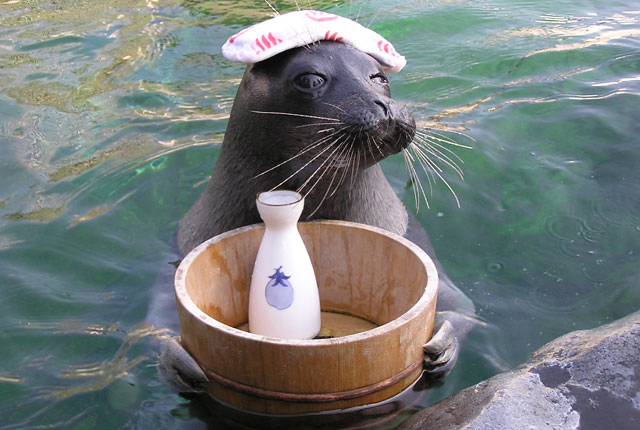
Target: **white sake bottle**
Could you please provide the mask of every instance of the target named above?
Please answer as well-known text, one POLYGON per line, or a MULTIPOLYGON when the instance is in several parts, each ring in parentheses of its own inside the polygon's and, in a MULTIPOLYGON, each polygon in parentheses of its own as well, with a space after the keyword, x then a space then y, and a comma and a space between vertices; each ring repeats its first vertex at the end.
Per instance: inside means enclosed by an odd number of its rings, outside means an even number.
POLYGON ((298 192, 282 190, 260 193, 256 200, 257 207, 266 228, 256 259, 251 282, 249 302, 249 331, 256 334, 272 337, 291 339, 312 339, 319 333, 321 325, 321 314, 319 296, 314 270, 305 246, 297 228, 297 223, 302 212, 304 203, 303 197, 298 192))

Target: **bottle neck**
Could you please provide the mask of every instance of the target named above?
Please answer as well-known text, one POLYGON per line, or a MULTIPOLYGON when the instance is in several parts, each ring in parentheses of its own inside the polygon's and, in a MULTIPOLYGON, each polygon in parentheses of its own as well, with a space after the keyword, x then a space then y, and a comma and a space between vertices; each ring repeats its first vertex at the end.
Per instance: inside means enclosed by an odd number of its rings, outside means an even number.
POLYGON ((259 213, 267 228, 277 231, 295 228, 303 210, 304 200, 300 200, 296 202, 280 205, 266 204, 258 200, 257 202, 257 206, 259 213))

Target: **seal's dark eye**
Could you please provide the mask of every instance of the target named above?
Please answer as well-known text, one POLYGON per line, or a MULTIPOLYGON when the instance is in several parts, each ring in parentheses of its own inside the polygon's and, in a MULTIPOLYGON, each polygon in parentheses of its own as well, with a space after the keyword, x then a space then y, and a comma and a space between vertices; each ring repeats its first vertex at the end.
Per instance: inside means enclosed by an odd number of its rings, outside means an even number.
POLYGON ((378 73, 371 75, 370 78, 374 83, 385 85, 389 82, 387 77, 382 73, 378 73))
POLYGON ((305 73, 299 75, 295 77, 294 82, 295 86, 300 90, 305 91, 314 91, 318 89, 326 82, 325 78, 320 75, 313 73, 305 73))

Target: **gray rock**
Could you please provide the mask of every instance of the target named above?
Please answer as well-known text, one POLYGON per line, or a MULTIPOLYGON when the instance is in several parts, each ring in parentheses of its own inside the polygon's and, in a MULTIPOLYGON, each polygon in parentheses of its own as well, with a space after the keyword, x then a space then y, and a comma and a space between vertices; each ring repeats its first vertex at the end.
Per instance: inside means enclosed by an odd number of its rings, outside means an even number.
POLYGON ((600 429, 623 430, 640 430, 640 310, 624 318, 592 330, 571 332, 551 342, 532 354, 527 361, 514 370, 497 375, 421 411, 402 424, 398 429, 405 430, 425 429, 434 430, 444 429, 487 430, 512 429, 524 430, 569 429, 592 430, 600 429))

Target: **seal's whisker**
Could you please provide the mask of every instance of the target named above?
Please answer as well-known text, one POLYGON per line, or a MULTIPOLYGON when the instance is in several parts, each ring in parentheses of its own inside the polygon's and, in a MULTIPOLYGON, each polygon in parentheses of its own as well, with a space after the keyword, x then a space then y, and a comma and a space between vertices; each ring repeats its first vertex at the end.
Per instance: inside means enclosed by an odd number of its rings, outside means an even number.
POLYGON ((283 161, 272 167, 254 176, 252 179, 255 179, 268 173, 290 162, 308 152, 320 146, 327 140, 332 136, 326 136, 321 139, 315 143, 305 148, 304 149, 288 159, 283 161))
MULTIPOLYGON (((370 139, 366 139, 366 143, 369 154, 371 154, 373 159, 374 158, 376 157, 373 157, 373 154, 370 141, 368 140, 370 139)), ((364 162, 366 166, 367 154, 367 150, 363 151, 364 161, 364 162)))
POLYGON ((355 179, 359 170, 360 163, 361 153, 360 151, 355 151, 356 157, 356 162, 353 167, 352 170, 351 178, 350 183, 350 185, 352 188, 355 182, 355 179))
MULTIPOLYGON (((289 180, 295 176, 303 170, 318 158, 325 152, 337 143, 341 137, 340 136, 330 143, 324 148, 315 155, 301 167, 294 172, 276 186, 272 187, 271 191, 275 190, 283 185, 289 180)), ((308 180, 299 188, 299 190, 303 188, 308 180)))
POLYGON ((435 180, 435 173, 442 173, 443 169, 438 165, 430 158, 428 153, 421 148, 412 144, 410 147, 413 151, 418 160, 421 164, 426 163, 429 167, 429 171, 435 180))
MULTIPOLYGON (((432 156, 432 157, 453 169, 461 179, 464 179, 464 173, 454 160, 437 150, 437 148, 434 148, 428 145, 415 145, 415 149, 419 149, 423 154, 432 156)), ((438 166, 438 170, 441 172, 444 170, 438 166)), ((434 160, 430 160, 434 162, 434 166, 438 164, 434 160)))
POLYGON ((352 158, 349 159, 349 164, 351 167, 351 177, 349 180, 349 188, 353 188, 354 180, 359 171, 360 165, 360 151, 358 151, 355 145, 355 136, 351 136, 351 140, 352 158), (352 161, 355 157, 355 163, 352 161))
POLYGON ((432 129, 416 129, 416 134, 424 135, 438 140, 444 143, 454 146, 458 146, 470 148, 468 145, 461 144, 457 142, 448 136, 441 133, 437 132, 432 129))
POLYGON ((412 145, 414 152, 418 159, 424 171, 430 170, 434 174, 445 184, 454 197, 456 201, 457 206, 460 207, 460 203, 456 193, 447 181, 442 175, 442 169, 429 158, 422 150, 416 146, 412 145))
POLYGON ((296 128, 300 128, 313 127, 331 125, 331 126, 338 125, 344 125, 344 123, 328 122, 324 122, 322 123, 316 123, 304 124, 293 127, 296 128))
MULTIPOLYGON (((438 145, 433 145, 428 142, 420 141, 420 139, 416 139, 412 144, 413 144, 415 148, 419 148, 423 153, 427 153, 432 155, 439 160, 453 169, 458 175, 462 179, 464 179, 464 172, 457 163, 457 162, 450 157, 441 150, 439 149, 438 145)), ((461 163, 465 163, 456 154, 452 154, 458 158, 461 163)))
POLYGON ((416 138, 421 142, 425 142, 431 145, 437 146, 439 148, 451 154, 461 162, 464 163, 461 157, 445 145, 457 146, 467 149, 472 149, 472 147, 460 144, 452 140, 448 140, 440 138, 435 135, 425 132, 416 132, 416 138))
MULTIPOLYGON (((322 178, 328 169, 331 165, 331 161, 336 152, 344 145, 344 141, 339 143, 339 139, 335 139, 331 146, 338 144, 332 152, 327 156, 310 176, 299 188, 300 191, 305 188, 318 173, 322 170, 322 171, 313 184, 309 190, 305 195, 311 194, 311 192, 319 182, 322 178)), ((330 148, 326 148, 321 152, 325 151, 330 148)), ((340 137, 345 137, 344 135, 340 137)))
MULTIPOLYGON (((346 166, 343 170, 343 174, 339 183, 338 187, 344 183, 346 176, 350 170, 351 171, 350 180, 350 188, 352 188, 354 183, 354 179, 359 171, 360 157, 360 152, 356 144, 356 137, 358 136, 351 134, 349 142, 345 142, 348 148, 348 151, 346 157, 346 166)), ((332 197, 337 191, 337 187, 331 195, 332 197)))
MULTIPOLYGON (((360 9, 359 7, 358 13, 354 19, 354 21, 358 22, 359 18, 360 20, 360 15, 362 11, 362 5, 360 5, 360 9)), ((352 3, 351 3, 352 5, 354 4, 352 3)))
POLYGON ((324 144, 331 138, 343 130, 336 130, 333 134, 321 137, 321 138, 313 142, 294 155, 288 159, 283 161, 272 167, 254 176, 252 179, 255 179, 280 167, 287 163, 291 162, 298 157, 324 144))
POLYGON ((381 143, 383 146, 383 143, 381 139, 377 139, 374 137, 373 136, 372 140, 376 148, 381 156, 382 157, 383 157, 384 159, 385 155, 381 148, 381 143))
POLYGON ((264 0, 264 1, 272 10, 276 15, 277 16, 281 15, 280 14, 276 8, 267 0, 264 0))
MULTIPOLYGON (((376 157, 373 149, 374 143, 377 148, 377 144, 376 144, 374 139, 368 134, 366 136, 367 144, 369 151, 370 154, 372 158, 373 161, 374 159, 375 161, 376 157)), ((380 150, 379 148, 378 146, 378 150, 380 150)))
POLYGON ((370 29, 374 22, 377 18, 381 10, 379 9, 372 18, 371 20, 366 27, 370 29))
MULTIPOLYGON (((416 132, 418 134, 423 134, 431 136, 449 145, 462 147, 468 149, 472 149, 472 146, 467 145, 459 143, 444 134, 433 131, 433 129, 417 129, 416 132)), ((448 132, 456 134, 464 137, 470 140, 474 143, 476 143, 475 139, 467 134, 456 130, 449 130, 448 132)))
POLYGON ((251 110, 252 113, 272 115, 279 115, 297 117, 315 119, 319 119, 329 121, 338 122, 342 122, 338 119, 318 116, 309 115, 294 113, 283 112, 279 112, 271 111, 273 112, 251 110))
MULTIPOLYGON (((418 187, 413 185, 416 183, 414 173, 414 169, 410 159, 409 152, 405 150, 402 150, 403 156, 409 175, 409 183, 407 186, 411 185, 412 190, 416 207, 416 212, 419 212, 419 203, 420 201, 418 197, 417 190, 418 187)), ((426 197, 425 200, 426 202, 426 197)))
MULTIPOLYGON (((435 180, 435 174, 430 170, 432 169, 425 169, 423 165, 421 160, 418 160, 419 163, 421 163, 421 166, 426 174, 426 178, 429 186, 429 194, 433 196, 433 187, 435 180)), ((410 150, 408 155, 411 155, 411 159, 414 164, 417 157, 417 156, 415 149, 411 144, 408 149, 410 150)), ((417 174, 417 170, 413 170, 416 171, 417 174)))
POLYGON ((347 112, 342 108, 341 107, 331 103, 325 102, 321 102, 324 104, 335 108, 346 114, 347 112))
MULTIPOLYGON (((311 193, 315 187, 320 181, 328 169, 324 168, 331 159, 338 149, 339 150, 342 144, 339 144, 322 162, 318 167, 306 181, 299 187, 297 191, 300 192, 306 187, 322 168, 322 171, 314 183, 308 191, 304 193, 305 197, 311 193)), ((319 156, 338 142, 337 138, 332 144, 328 146, 319 153, 314 159, 319 156)))
MULTIPOLYGON (((458 162, 465 164, 460 156, 447 146, 455 146, 467 149, 472 149, 472 147, 467 145, 461 144, 455 141, 451 138, 445 135, 436 132, 423 130, 416 130, 416 137, 412 143, 412 147, 422 149, 423 153, 432 155, 437 159, 452 168, 463 181, 464 179, 464 173, 458 162)), ((464 136, 475 142, 473 138, 463 133, 458 133, 464 136)))
POLYGON ((355 150, 353 145, 344 145, 348 149, 346 157, 346 166, 342 170, 342 174, 339 182, 336 186, 334 190, 331 194, 330 197, 334 196, 335 194, 344 182, 347 174, 350 169, 349 169, 353 164, 353 160, 355 156, 355 150))
MULTIPOLYGON (((334 168, 334 172, 330 182, 323 196, 320 201, 316 207, 309 215, 310 218, 317 212, 324 202, 332 189, 333 184, 339 170, 338 168, 334 168)), ((339 159, 344 152, 348 145, 344 141, 335 149, 337 150, 343 148, 340 153, 335 155, 335 159, 339 159)), ((328 163, 324 169, 323 172, 318 179, 309 192, 311 192, 315 186, 321 179, 324 175, 331 167, 332 163, 328 163)), ((329 159, 333 158, 335 151, 327 158, 329 159)))
MULTIPOLYGON (((412 163, 411 168, 415 179, 414 180, 417 184, 424 199, 428 210, 430 207, 429 200, 428 200, 426 191, 424 186, 416 169, 412 163)), ((427 174, 427 181, 429 189, 429 195, 432 196, 433 194, 433 182, 432 178, 433 174, 427 174)), ((414 162, 415 158, 409 151, 408 153, 411 157, 414 162)))
MULTIPOLYGON (((340 185, 344 182, 345 175, 348 170, 347 168, 334 167, 334 172, 326 192, 310 216, 314 215, 322 205, 328 196, 331 197, 340 189, 340 185), (333 186, 336 178, 340 170, 342 170, 342 174, 339 179, 337 183, 333 186)), ((334 158, 338 160, 344 160, 345 152, 350 154, 353 152, 351 146, 346 140, 339 145, 342 147, 339 154, 336 154, 334 158)), ((333 163, 328 164, 325 170, 331 169, 333 163)), ((347 162, 347 167, 349 164, 347 162)))
POLYGON ((343 183, 351 165, 351 161, 353 156, 354 149, 352 145, 350 146, 346 140, 342 145, 344 147, 342 151, 334 157, 339 161, 337 166, 334 162, 334 166, 335 171, 334 176, 341 169, 342 173, 338 182, 333 189, 329 195, 329 197, 333 197, 340 188, 343 183))
MULTIPOLYGON (((414 199, 416 204, 416 212, 418 212, 420 207, 420 203, 419 192, 424 199, 426 205, 428 210, 430 208, 429 201, 426 195, 424 188, 420 179, 413 165, 415 159, 411 153, 411 152, 407 150, 403 150, 404 160, 405 158, 405 163, 409 172, 411 183, 415 186, 411 187, 413 188, 414 199)), ((431 185, 430 180, 429 183, 431 185)))
MULTIPOLYGON (((307 163, 302 167, 304 168, 308 166, 312 162, 316 160, 320 157, 327 151, 337 144, 340 146, 340 142, 345 136, 344 132, 334 139, 323 149, 319 152, 307 163)), ((302 192, 302 191, 325 164, 329 156, 323 160, 323 161, 312 173, 297 190, 298 192, 302 192)), ((297 173, 303 169, 299 169, 296 173, 297 173)))

